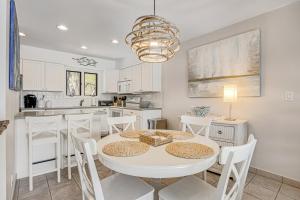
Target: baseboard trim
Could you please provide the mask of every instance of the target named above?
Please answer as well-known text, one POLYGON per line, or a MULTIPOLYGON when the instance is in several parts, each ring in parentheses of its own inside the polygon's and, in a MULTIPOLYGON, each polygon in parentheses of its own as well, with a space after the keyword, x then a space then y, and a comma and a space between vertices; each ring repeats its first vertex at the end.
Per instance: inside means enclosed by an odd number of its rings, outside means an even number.
POLYGON ((300 188, 300 182, 296 180, 282 176, 276 174, 260 169, 258 169, 254 167, 250 167, 249 172, 266 177, 280 182, 294 187, 300 188))

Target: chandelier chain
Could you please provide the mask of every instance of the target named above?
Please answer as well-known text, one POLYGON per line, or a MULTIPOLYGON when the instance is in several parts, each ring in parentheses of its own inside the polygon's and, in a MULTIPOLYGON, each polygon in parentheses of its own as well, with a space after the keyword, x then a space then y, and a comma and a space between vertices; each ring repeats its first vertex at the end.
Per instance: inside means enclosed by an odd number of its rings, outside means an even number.
POLYGON ((154 0, 154 17, 156 14, 156 0, 154 0))

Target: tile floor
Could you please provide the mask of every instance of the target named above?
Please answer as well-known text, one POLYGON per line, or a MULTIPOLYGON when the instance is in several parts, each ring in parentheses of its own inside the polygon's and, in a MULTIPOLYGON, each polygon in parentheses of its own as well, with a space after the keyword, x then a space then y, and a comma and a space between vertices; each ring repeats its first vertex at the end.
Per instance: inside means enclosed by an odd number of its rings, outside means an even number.
MULTIPOLYGON (((57 183, 57 178, 56 173, 52 173, 35 177, 34 178, 34 190, 29 193, 28 186, 28 178, 18 180, 16 184, 16 188, 14 196, 14 200, 81 200, 80 180, 76 168, 73 168, 72 175, 72 180, 68 180, 66 170, 62 170, 62 176, 61 183, 57 183)), ((279 182, 275 180, 251 173, 249 172, 246 183, 246 187, 244 191, 243 200, 300 200, 300 189, 279 182)), ((179 179, 162 179, 161 181, 153 179, 143 179, 146 181, 158 190, 178 180, 179 179)), ((96 162, 98 172, 100 179, 102 179, 108 176, 112 173, 109 169, 103 166, 100 162, 96 162)), ((212 173, 208 173, 207 180, 211 184, 216 186, 218 182, 219 176, 212 173)), ((202 177, 202 174, 197 174, 197 176, 202 177)))

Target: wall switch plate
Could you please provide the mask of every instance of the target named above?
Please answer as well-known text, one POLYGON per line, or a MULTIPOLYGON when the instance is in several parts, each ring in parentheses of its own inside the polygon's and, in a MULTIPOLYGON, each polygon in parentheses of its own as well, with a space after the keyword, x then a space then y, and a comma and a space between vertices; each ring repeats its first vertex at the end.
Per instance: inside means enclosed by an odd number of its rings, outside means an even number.
POLYGON ((292 91, 285 91, 285 98, 284 96, 285 101, 290 101, 288 102, 294 101, 294 92, 292 91))

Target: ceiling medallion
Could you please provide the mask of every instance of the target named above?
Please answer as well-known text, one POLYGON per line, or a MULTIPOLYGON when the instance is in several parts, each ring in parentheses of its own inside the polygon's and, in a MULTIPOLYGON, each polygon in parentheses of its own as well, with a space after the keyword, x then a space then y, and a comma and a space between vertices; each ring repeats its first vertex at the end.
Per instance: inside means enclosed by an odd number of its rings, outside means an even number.
POLYGON ((75 58, 71 58, 76 61, 77 61, 78 64, 82 66, 91 66, 95 67, 97 63, 96 60, 95 60, 91 58, 86 57, 84 56, 85 57, 75 58))
POLYGON ((159 63, 167 61, 174 56, 180 47, 179 35, 179 31, 177 27, 161 17, 156 15, 155 10, 155 0, 154 1, 154 15, 148 15, 139 17, 135 22, 131 32, 125 37, 126 44, 130 45, 132 49, 137 55, 140 60, 146 62, 155 63, 159 63))

